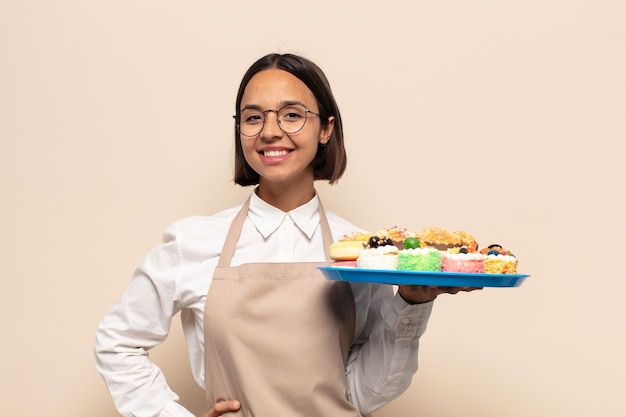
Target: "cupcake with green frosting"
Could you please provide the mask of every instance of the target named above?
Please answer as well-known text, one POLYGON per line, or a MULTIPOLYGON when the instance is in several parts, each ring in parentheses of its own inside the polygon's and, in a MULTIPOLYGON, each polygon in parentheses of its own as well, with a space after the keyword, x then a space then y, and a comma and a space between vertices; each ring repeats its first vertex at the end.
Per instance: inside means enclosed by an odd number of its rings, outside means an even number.
POLYGON ((406 248, 398 252, 398 259, 397 270, 419 271, 438 272, 442 270, 442 260, 440 251, 432 247, 418 247, 414 248, 406 248))

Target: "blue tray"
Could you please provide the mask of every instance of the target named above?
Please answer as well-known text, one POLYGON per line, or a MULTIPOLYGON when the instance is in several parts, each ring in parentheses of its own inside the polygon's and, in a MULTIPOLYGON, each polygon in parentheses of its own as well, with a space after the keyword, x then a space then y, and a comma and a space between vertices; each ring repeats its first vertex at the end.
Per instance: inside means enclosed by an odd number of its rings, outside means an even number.
POLYGON ((442 286, 465 287, 519 287, 529 275, 523 274, 495 274, 473 273, 441 272, 405 271, 397 270, 380 270, 345 267, 321 266, 319 268, 327 279, 337 281, 359 282, 402 285, 442 286))

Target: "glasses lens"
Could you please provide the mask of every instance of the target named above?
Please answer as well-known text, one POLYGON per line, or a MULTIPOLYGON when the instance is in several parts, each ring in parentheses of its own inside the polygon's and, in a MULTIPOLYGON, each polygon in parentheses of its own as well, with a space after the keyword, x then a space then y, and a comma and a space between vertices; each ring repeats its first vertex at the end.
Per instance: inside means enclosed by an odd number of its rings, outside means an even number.
POLYGON ((306 109, 302 106, 298 105, 289 105, 281 108, 278 113, 278 118, 279 124, 283 131, 287 133, 295 133, 302 129, 306 121, 307 113, 306 109))
POLYGON ((241 134, 245 136, 256 136, 262 130, 264 122, 264 113, 258 110, 254 109, 244 109, 241 113, 239 125, 239 129, 241 134))

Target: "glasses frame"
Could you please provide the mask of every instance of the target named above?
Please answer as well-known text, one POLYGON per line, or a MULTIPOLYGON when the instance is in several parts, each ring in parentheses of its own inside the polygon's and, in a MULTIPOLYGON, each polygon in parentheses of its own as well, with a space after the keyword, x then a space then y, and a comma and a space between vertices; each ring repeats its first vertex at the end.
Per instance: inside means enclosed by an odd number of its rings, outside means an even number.
POLYGON ((258 132, 254 134, 250 135, 244 134, 241 130, 241 110, 239 115, 235 115, 231 116, 235 119, 237 129, 242 136, 249 137, 254 137, 259 135, 263 131, 265 124, 267 120, 266 113, 271 112, 276 113, 276 120, 277 124, 282 131, 287 134, 293 134, 297 133, 303 129, 306 124, 309 114, 315 115, 321 117, 319 113, 314 112, 310 110, 303 105, 298 103, 289 103, 276 110, 274 109, 268 109, 261 112, 263 115, 263 121, 258 132), (287 107, 293 107, 298 106, 304 108, 305 119, 301 127, 294 131, 290 132, 285 130, 281 124, 281 121, 279 115, 280 111, 287 107))

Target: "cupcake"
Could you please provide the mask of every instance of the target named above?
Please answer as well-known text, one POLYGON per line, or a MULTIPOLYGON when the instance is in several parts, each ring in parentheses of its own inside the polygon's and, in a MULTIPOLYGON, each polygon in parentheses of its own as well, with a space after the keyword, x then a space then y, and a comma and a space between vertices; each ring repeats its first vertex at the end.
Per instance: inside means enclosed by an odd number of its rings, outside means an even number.
POLYGON ((357 268, 372 269, 394 270, 397 268, 398 258, 398 248, 392 244, 391 239, 381 239, 375 235, 370 238, 365 248, 360 253, 357 259, 357 268))
POLYGON ((437 272, 441 271, 442 265, 442 260, 440 251, 432 247, 417 247, 400 250, 398 254, 397 268, 398 270, 419 271, 426 271, 437 272))
POLYGON ((500 244, 493 244, 480 250, 480 253, 486 256, 484 260, 484 272, 494 274, 515 274, 517 271, 517 266, 518 262, 515 256, 510 251, 505 249, 500 244))
POLYGON ((479 253, 471 252, 465 248, 462 248, 457 251, 452 250, 442 254, 442 271, 445 272, 479 273, 484 273, 484 262, 486 255, 479 253))

